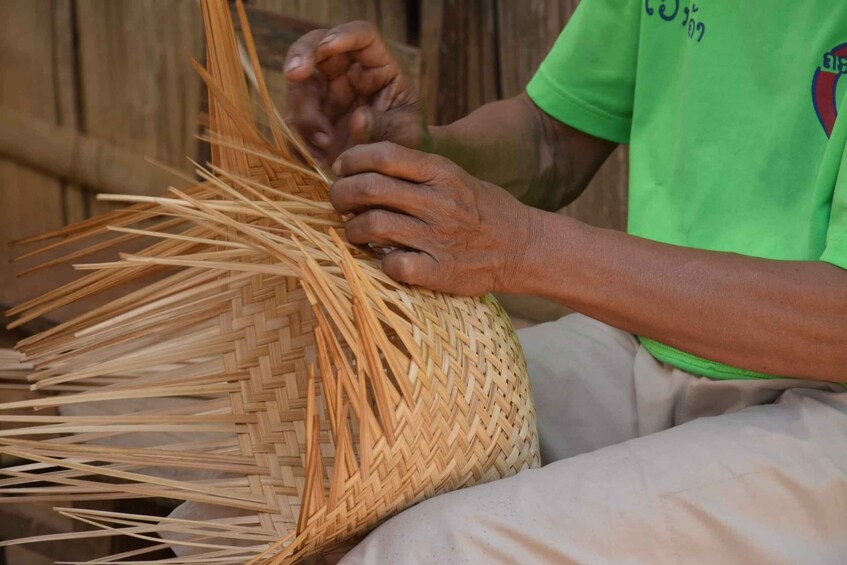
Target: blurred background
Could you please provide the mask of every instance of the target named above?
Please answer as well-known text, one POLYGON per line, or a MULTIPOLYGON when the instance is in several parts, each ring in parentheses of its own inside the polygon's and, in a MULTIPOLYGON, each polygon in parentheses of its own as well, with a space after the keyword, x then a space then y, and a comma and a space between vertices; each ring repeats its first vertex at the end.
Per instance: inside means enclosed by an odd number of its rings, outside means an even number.
MULTIPOLYGON (((27 259, 28 246, 8 246, 10 242, 95 216, 113 206, 96 200, 97 192, 159 195, 172 176, 144 160, 147 156, 192 175, 191 159, 206 161, 209 149, 195 137, 203 128, 206 94, 190 63, 191 56, 202 62, 204 51, 199 7, 195 0, 0 0, 0 309, 4 310, 75 276, 68 267, 31 270, 51 254, 27 259)), ((272 94, 281 107, 285 96, 281 68, 287 47, 306 31, 360 18, 376 23, 419 86, 431 124, 449 123, 485 103, 521 92, 577 5, 577 0, 247 0, 248 13, 272 94)), ((585 194, 561 212, 596 226, 625 229, 628 166, 624 147, 618 149, 609 159, 585 194)), ((0 563, 23 565, 82 560, 117 551, 126 540, 104 538, 75 545, 59 544, 7 549, 0 563)), ((0 539, 66 531, 79 527, 50 512, 49 505, 0 505, 0 539)), ((564 307, 531 297, 503 296, 502 300, 518 326, 560 317, 568 311, 564 307)), ((93 306, 88 303, 34 320, 13 331, 0 330, 0 347, 11 347, 16 340, 93 306)))

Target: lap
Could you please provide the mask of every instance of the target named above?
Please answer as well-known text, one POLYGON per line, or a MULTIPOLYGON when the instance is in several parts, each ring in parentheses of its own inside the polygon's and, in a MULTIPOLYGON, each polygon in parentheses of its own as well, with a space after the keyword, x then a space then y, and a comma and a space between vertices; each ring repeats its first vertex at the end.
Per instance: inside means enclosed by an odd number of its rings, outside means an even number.
POLYGON ((842 530, 847 511, 847 393, 795 388, 782 393, 775 402, 717 416, 700 418, 675 427, 563 460, 511 478, 455 492, 426 501, 382 525, 344 559, 343 563, 537 563, 562 562, 596 563, 749 562, 786 563, 843 563, 847 558, 847 539, 842 530))
POLYGON ((574 314, 561 319, 522 330, 518 333, 527 361, 536 411, 542 457, 542 461, 546 463, 611 445, 637 436, 638 430, 634 383, 634 362, 639 343, 632 335, 582 315, 574 314))

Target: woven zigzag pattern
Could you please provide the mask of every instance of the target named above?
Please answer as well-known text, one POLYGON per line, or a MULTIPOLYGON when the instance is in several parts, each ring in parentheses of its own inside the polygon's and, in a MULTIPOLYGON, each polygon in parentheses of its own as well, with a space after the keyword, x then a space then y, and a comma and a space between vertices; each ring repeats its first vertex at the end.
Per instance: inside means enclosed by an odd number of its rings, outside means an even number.
MULTIPOLYGON (((96 528, 151 540, 148 548, 98 560, 97 564, 142 559, 151 550, 172 547, 182 563, 289 563, 354 541, 384 519, 432 495, 508 476, 540 464, 535 419, 523 355, 508 317, 492 297, 458 298, 398 284, 382 273, 374 257, 340 238, 343 223, 327 202, 327 180, 271 108, 242 7, 237 5, 257 92, 270 126, 259 127, 239 59, 234 27, 225 0, 202 2, 208 45, 208 69, 200 71, 209 86, 214 165, 196 169, 202 181, 159 198, 119 197, 133 207, 48 235, 59 239, 46 249, 84 238, 97 238, 94 247, 122 247, 137 240, 158 239, 141 252, 123 253, 115 262, 83 266, 93 271, 78 281, 13 310, 20 323, 79 299, 111 289, 142 285, 106 305, 21 343, 33 388, 50 393, 39 399, 0 405, 0 410, 61 407, 61 417, 9 416, 30 427, 0 432, 0 451, 30 461, 0 472, 0 502, 166 497, 184 504, 169 518, 70 508, 58 510, 96 528), (159 399, 130 414, 90 414, 85 407, 135 399, 159 399)), ((64 537, 77 538, 92 534, 80 531, 64 537)))

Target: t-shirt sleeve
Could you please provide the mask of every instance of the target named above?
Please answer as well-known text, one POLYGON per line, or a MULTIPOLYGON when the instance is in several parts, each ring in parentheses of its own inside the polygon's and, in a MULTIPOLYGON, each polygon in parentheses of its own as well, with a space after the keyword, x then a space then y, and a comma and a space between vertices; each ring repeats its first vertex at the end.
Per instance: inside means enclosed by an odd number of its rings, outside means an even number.
POLYGON ((527 86, 527 94, 543 111, 560 121, 594 136, 621 143, 629 142, 632 115, 642 0, 582 0, 569 22, 527 86))
MULTIPOLYGON (((826 246, 820 260, 839 266, 847 270, 847 144, 845 146, 833 195, 829 226, 827 233, 826 246)), ((843 124, 845 130, 847 130, 847 124, 843 124)), ((847 102, 847 96, 844 101, 847 102)))

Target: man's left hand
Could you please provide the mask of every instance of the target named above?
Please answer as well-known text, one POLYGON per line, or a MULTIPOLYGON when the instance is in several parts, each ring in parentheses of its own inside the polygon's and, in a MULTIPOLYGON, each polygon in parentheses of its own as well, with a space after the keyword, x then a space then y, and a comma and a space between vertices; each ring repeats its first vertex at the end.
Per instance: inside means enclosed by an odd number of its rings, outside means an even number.
POLYGON ((530 247, 532 210, 501 188, 473 177, 447 158, 410 149, 388 142, 354 146, 340 155, 332 169, 339 178, 330 189, 330 201, 341 214, 356 214, 346 224, 346 237, 353 244, 395 248, 382 259, 383 271, 398 281, 439 291, 463 295, 478 295, 493 291, 509 291, 514 285, 517 272, 530 247))

